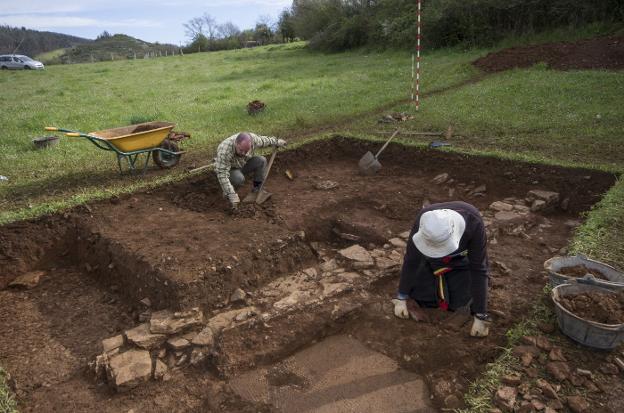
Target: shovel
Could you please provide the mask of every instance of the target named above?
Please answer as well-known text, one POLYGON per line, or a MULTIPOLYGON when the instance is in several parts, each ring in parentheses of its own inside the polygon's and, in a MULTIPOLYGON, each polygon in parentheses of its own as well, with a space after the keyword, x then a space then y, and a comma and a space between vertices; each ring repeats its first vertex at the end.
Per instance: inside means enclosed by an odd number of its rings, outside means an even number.
POLYGON ((263 189, 269 174, 270 170, 275 158, 277 151, 277 147, 274 147, 273 151, 271 155, 263 181, 258 191, 249 193, 243 200, 243 203, 255 203, 259 205, 263 203, 271 197, 273 194, 263 189))
POLYGON ((363 175, 374 175, 380 170, 382 166, 378 160, 378 158, 381 153, 387 146, 390 142, 398 133, 400 129, 397 129, 390 137, 381 148, 375 156, 369 151, 360 159, 358 164, 360 173, 363 175))

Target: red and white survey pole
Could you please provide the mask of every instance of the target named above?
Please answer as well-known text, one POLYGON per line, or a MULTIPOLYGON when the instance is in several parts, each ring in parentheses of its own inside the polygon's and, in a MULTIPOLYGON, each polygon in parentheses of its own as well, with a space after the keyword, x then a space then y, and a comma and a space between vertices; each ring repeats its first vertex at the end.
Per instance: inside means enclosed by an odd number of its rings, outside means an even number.
POLYGON ((421 0, 417 0, 417 25, 416 48, 416 62, 414 65, 414 54, 412 54, 412 99, 415 103, 416 110, 418 111, 420 103, 419 101, 420 79, 420 62, 421 40, 421 0))

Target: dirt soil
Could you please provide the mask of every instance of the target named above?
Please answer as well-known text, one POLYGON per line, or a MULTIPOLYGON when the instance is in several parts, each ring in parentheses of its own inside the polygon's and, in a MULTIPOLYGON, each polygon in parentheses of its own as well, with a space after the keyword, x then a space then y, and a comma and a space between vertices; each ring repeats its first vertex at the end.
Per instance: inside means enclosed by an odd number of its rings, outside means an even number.
POLYGON ((587 273, 592 274, 596 278, 604 280, 609 280, 603 273, 598 270, 589 268, 583 265, 577 265, 579 266, 565 267, 561 268, 559 271, 561 274, 572 277, 584 277, 587 273))
POLYGON ((624 36, 613 36, 568 42, 553 43, 510 48, 491 53, 477 60, 473 64, 486 72, 497 72, 517 68, 523 68, 530 67, 538 63, 545 63, 551 68, 559 70, 573 70, 596 69, 619 70, 624 68, 624 36))
MULTIPOLYGON (((382 170, 375 177, 358 176, 357 161, 366 151, 378 149, 379 145, 338 137, 332 140, 312 143, 278 155, 267 187, 274 197, 262 206, 247 206, 240 214, 230 215, 212 174, 191 177, 181 183, 96 203, 62 214, 0 227, 0 323, 6 328, 0 339, 0 363, 14 379, 20 411, 101 411, 272 411, 273 407, 250 404, 238 398, 227 385, 227 378, 205 369, 177 370, 168 381, 151 382, 128 393, 116 394, 89 374, 85 363, 101 351, 99 341, 136 326, 143 308, 139 301, 149 297, 154 309, 199 307, 208 315, 229 305, 229 296, 238 286, 252 294, 273 280, 320 263, 318 244, 337 249, 357 243, 367 248, 381 248, 388 240, 411 228, 415 215, 423 204, 455 200, 466 200, 485 212, 494 201, 515 199, 519 203, 530 189, 556 190, 569 206, 544 214, 530 214, 512 226, 492 224, 489 253, 492 264, 489 302, 496 321, 487 340, 471 340, 465 328, 451 328, 443 322, 448 314, 431 309, 432 324, 423 324, 396 319, 389 301, 395 291, 399 272, 373 285, 364 295, 349 298, 360 304, 347 321, 324 328, 331 311, 305 314, 305 323, 295 316, 271 327, 271 334, 254 330, 230 339, 239 352, 256 352, 258 348, 272 348, 270 340, 293 337, 273 353, 255 360, 267 366, 333 333, 349 334, 369 348, 395 360, 403 369, 423 376, 438 408, 455 404, 487 363, 495 359, 506 341, 505 331, 529 312, 547 279, 542 263, 566 246, 581 212, 588 210, 615 181, 612 175, 596 171, 519 163, 494 158, 472 157, 392 144, 387 147, 382 170), (4 288, 18 276, 36 270, 45 272, 39 285, 30 290, 4 288), (446 172, 450 178, 442 184, 432 184, 433 177, 446 172), (338 185, 326 190, 316 184, 330 179, 338 185), (294 181, 284 176, 287 169, 295 173, 294 181), (357 237, 357 241, 345 239, 344 233, 357 237)), ((245 372, 232 370, 232 377, 245 372)), ((243 198, 249 188, 240 190, 243 198)))
POLYGON ((624 324, 624 291, 618 294, 614 294, 594 292, 585 292, 579 294, 561 297, 560 302, 566 309, 582 318, 604 324, 624 324))

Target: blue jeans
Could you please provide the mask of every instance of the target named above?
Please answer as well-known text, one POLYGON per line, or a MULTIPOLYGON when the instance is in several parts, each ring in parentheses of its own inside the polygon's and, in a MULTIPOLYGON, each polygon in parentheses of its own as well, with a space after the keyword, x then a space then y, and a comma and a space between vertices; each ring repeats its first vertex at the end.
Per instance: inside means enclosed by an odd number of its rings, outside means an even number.
POLYGON ((253 182, 262 182, 265 177, 265 170, 267 162, 265 156, 252 156, 245 164, 242 168, 235 168, 231 169, 229 178, 232 185, 237 188, 243 185, 245 181, 245 175, 253 174, 253 182))

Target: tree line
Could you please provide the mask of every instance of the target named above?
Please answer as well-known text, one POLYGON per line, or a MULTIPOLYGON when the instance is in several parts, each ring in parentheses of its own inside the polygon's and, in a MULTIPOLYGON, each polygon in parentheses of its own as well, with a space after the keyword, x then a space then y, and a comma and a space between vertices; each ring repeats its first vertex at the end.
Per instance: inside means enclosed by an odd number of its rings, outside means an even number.
MULTIPOLYGON (((583 2, 576 0, 422 0, 422 25, 424 46, 435 48, 461 45, 469 47, 491 45, 506 36, 534 33, 564 26, 577 27, 596 22, 620 23, 624 21, 624 2, 620 0, 595 0, 583 2)), ((416 37, 417 0, 294 0, 286 14, 296 37, 309 41, 311 48, 332 51, 337 51, 367 45, 384 47, 407 48, 414 46, 416 37)))
POLYGON ((58 33, 32 30, 21 27, 13 27, 6 25, 0 25, 0 54, 11 54, 11 53, 27 55, 33 57, 39 54, 53 50, 71 47, 77 45, 91 42, 91 40, 73 36, 66 35, 58 33))

